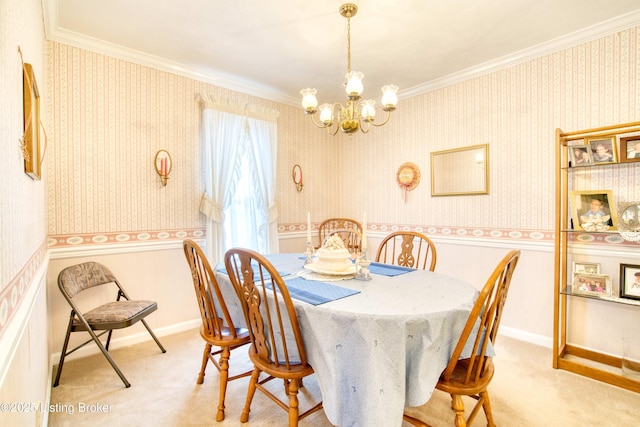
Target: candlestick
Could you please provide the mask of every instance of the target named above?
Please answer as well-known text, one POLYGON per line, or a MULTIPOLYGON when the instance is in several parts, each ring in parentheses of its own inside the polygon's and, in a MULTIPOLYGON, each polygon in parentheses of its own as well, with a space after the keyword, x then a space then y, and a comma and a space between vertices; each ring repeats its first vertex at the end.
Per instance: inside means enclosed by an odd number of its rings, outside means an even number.
POLYGON ((311 225, 310 212, 308 212, 307 215, 307 244, 311 243, 311 225))
POLYGON ((363 215, 363 227, 361 247, 363 251, 366 251, 367 247, 367 239, 366 232, 367 226, 366 215, 366 211, 363 215))

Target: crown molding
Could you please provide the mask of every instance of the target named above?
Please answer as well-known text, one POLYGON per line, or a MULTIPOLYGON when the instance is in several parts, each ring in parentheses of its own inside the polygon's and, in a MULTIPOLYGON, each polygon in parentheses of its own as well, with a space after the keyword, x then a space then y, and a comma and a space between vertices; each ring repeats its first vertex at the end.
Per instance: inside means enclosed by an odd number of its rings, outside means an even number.
MULTIPOLYGON (((257 84, 199 69, 93 38, 60 28, 57 14, 58 0, 43 0, 45 20, 45 37, 49 40, 66 44, 119 59, 165 71, 182 76, 232 90, 292 106, 299 106, 299 99, 257 84)), ((398 95, 400 99, 410 98, 482 75, 502 69, 542 56, 575 46, 582 43, 633 27, 640 24, 640 9, 552 40, 488 62, 400 91, 398 95)))
POLYGON ((298 98, 285 95, 270 88, 236 78, 225 76, 152 55, 67 30, 60 27, 57 13, 59 0, 43 0, 43 8, 45 19, 45 36, 47 40, 54 41, 126 61, 164 71, 224 88, 285 104, 296 105, 300 104, 298 98))
POLYGON ((448 86, 509 67, 534 59, 566 49, 618 32, 640 25, 640 9, 568 34, 557 38, 487 62, 460 71, 399 92, 400 99, 406 99, 448 86))

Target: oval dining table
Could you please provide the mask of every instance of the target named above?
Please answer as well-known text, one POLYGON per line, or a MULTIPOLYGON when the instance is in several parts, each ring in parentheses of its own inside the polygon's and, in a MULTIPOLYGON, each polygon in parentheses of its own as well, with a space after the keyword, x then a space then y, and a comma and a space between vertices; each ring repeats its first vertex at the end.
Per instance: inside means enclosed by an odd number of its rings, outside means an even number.
MULTIPOLYGON (((316 277, 304 268, 304 257, 295 253, 265 255, 282 276, 291 294, 300 324, 309 362, 314 369, 321 392, 325 414, 331 423, 337 426, 401 426, 405 406, 420 406, 430 398, 440 375, 447 364, 479 291, 468 283, 440 273, 374 263, 370 265, 371 280, 363 281, 352 278, 344 280, 340 277, 316 277)), ((234 293, 224 267, 219 265, 216 270, 216 277, 226 294, 225 299, 236 324, 245 324, 238 298, 234 293)))

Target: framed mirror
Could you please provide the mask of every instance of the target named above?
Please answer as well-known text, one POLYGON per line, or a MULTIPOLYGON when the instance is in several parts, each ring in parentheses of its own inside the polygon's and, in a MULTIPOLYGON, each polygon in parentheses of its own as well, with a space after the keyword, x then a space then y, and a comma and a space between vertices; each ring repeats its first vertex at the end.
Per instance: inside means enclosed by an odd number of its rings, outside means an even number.
POLYGON ((437 196, 476 195, 489 194, 489 155, 488 144, 477 145, 435 152, 431 152, 431 196, 437 196))

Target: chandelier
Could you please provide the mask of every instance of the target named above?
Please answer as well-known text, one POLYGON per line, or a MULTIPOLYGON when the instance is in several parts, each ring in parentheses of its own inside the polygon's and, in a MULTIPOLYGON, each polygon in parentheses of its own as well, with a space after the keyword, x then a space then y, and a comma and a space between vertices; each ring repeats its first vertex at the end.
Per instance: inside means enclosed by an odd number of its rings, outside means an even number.
POLYGON ((361 100, 361 95, 363 91, 363 73, 351 70, 350 37, 350 18, 356 15, 358 9, 355 4, 348 3, 341 6, 339 10, 340 14, 347 19, 347 69, 345 86, 348 99, 345 106, 338 102, 331 104, 322 104, 318 109, 318 102, 316 96, 317 90, 313 88, 306 88, 299 92, 303 96, 302 103, 306 114, 310 115, 312 123, 319 128, 326 128, 331 135, 335 135, 339 129, 346 134, 351 134, 360 129, 363 133, 367 133, 371 126, 382 126, 389 121, 391 114, 396 108, 398 100, 397 95, 398 87, 394 85, 386 85, 381 88, 383 94, 381 99, 382 109, 387 114, 383 122, 375 122, 376 110, 375 101, 371 99, 361 100), (320 122, 316 121, 314 114, 320 110, 320 122))

